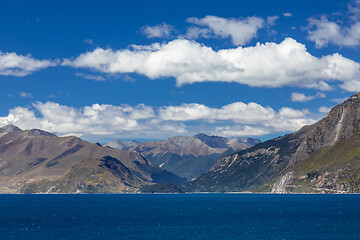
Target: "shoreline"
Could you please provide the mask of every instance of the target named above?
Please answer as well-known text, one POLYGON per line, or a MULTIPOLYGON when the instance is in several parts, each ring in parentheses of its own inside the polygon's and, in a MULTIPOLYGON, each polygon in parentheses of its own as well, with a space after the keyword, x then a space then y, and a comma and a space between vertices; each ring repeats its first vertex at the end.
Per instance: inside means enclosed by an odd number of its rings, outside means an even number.
POLYGON ((0 195, 202 195, 212 195, 219 194, 240 195, 359 195, 360 193, 279 193, 257 192, 196 192, 174 193, 135 193, 126 192, 122 193, 0 193, 0 195))

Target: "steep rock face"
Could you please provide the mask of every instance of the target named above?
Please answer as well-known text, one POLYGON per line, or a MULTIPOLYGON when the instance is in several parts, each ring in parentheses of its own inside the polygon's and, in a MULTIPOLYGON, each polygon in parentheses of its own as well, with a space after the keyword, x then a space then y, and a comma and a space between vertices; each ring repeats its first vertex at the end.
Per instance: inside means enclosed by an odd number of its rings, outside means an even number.
POLYGON ((220 159, 208 172, 185 186, 187 191, 243 191, 288 192, 356 192, 358 178, 360 155, 354 154, 359 151, 360 137, 359 127, 360 113, 360 95, 358 92, 343 103, 333 108, 325 118, 310 126, 306 126, 294 133, 258 144, 251 148, 220 159), (348 178, 354 179, 349 183, 348 178))
POLYGON ((135 191, 145 184, 149 184, 155 182, 170 182, 176 184, 182 182, 181 178, 161 169, 136 152, 123 151, 104 147, 84 141, 76 137, 58 137, 51 133, 34 129, 36 130, 16 131, 9 131, 0 137, 0 192, 75 192, 79 191, 102 192, 110 191, 114 192, 135 191), (107 159, 112 158, 117 163, 117 167, 102 163, 104 158, 107 159), (59 183, 62 181, 68 184, 66 186, 59 183), (131 174, 127 174, 126 168, 131 174), (118 174, 115 174, 115 167, 118 174), (84 188, 85 185, 90 187, 84 188), (107 184, 103 184, 104 180, 107 184), (119 184, 112 184, 115 182, 119 184))

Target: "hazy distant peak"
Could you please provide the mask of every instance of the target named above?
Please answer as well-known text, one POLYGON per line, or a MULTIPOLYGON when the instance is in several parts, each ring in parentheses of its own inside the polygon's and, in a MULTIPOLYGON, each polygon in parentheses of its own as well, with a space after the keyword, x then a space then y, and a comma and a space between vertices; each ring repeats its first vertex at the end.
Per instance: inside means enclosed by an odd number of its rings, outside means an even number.
POLYGON ((129 141, 122 141, 118 139, 116 139, 104 145, 105 146, 109 147, 126 151, 130 149, 129 148, 133 147, 139 144, 139 142, 135 140, 129 141))

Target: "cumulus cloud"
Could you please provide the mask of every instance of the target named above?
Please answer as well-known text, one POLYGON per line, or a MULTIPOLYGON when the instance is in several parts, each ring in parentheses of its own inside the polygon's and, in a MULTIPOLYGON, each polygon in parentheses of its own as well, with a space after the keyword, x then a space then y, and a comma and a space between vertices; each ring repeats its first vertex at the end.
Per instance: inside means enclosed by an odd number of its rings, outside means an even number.
MULTIPOLYGON (((230 18, 228 19, 210 15, 203 18, 199 18, 193 17, 187 19, 186 21, 193 24, 198 26, 189 27, 186 37, 191 39, 216 37, 217 38, 231 38, 232 43, 235 45, 243 45, 249 42, 257 36, 257 31, 265 26, 265 22, 262 18, 256 17, 249 17, 242 19, 238 19, 230 18)), ((269 20, 269 23, 274 23, 276 19, 272 16, 269 20)))
POLYGON ((270 133, 270 131, 266 129, 260 127, 260 128, 253 127, 246 125, 242 126, 226 126, 216 127, 216 129, 211 132, 212 135, 228 137, 239 136, 257 136, 266 135, 270 133))
POLYGON ((271 42, 263 44, 259 43, 251 47, 240 47, 220 50, 216 51, 211 48, 197 42, 184 39, 178 39, 162 44, 157 43, 147 46, 132 46, 128 49, 116 50, 98 48, 90 52, 84 53, 74 59, 65 59, 62 64, 78 68, 88 68, 105 73, 138 73, 153 79, 168 77, 175 77, 178 86, 199 82, 235 82, 254 87, 275 87, 292 86, 312 88, 323 90, 332 89, 328 82, 337 81, 344 83, 340 86, 345 90, 352 91, 360 90, 360 64, 344 57, 337 53, 323 56, 319 58, 311 55, 304 45, 291 38, 287 38, 278 44, 271 42))
POLYGON ((336 20, 329 20, 327 16, 323 15, 319 17, 312 17, 308 19, 308 39, 314 42, 318 48, 321 48, 331 44, 343 47, 354 47, 360 45, 360 19, 359 15, 360 11, 360 1, 354 1, 353 4, 349 4, 347 16, 350 24, 346 25, 338 23, 336 20))
POLYGON ((319 92, 318 93, 314 95, 310 95, 306 96, 305 94, 296 92, 293 92, 291 95, 291 101, 296 102, 307 102, 317 98, 324 98, 327 96, 323 93, 319 92))
POLYGON ((310 117, 308 110, 298 110, 284 107, 277 111, 269 107, 265 107, 255 103, 248 103, 236 102, 218 108, 214 108, 195 103, 174 106, 152 107, 141 104, 136 106, 122 105, 118 106, 103 104, 97 104, 76 108, 52 102, 36 102, 30 107, 17 107, 10 110, 8 115, 0 118, 0 126, 8 124, 14 124, 24 129, 39 128, 62 135, 74 134, 78 136, 91 136, 95 140, 114 138, 160 138, 178 135, 192 135, 200 132, 215 133, 226 136, 256 136, 271 133, 293 131, 297 130, 304 125, 313 123, 315 120, 310 117))
MULTIPOLYGON (((183 104, 179 106, 161 107, 158 112, 161 119, 175 121, 190 121, 199 120, 206 121, 210 123, 226 122, 229 121, 233 123, 232 127, 234 127, 233 132, 245 132, 245 128, 248 135, 262 135, 266 133, 269 133, 285 131, 293 131, 297 130, 304 125, 313 123, 315 120, 307 116, 310 113, 306 110, 297 110, 285 107, 280 109, 278 112, 269 107, 264 107, 256 103, 251 102, 247 104, 240 102, 236 102, 219 108, 211 108, 201 104, 183 104), (254 130, 252 133, 249 132, 250 128, 254 130)), ((229 126, 218 126, 217 131, 224 130, 228 130, 226 136, 230 133, 229 126)))
MULTIPOLYGON (((132 132, 138 133, 142 131, 153 130, 160 128, 155 125, 141 124, 139 122, 145 121, 154 117, 154 110, 150 107, 144 105, 130 106, 127 105, 117 106, 102 104, 95 104, 79 108, 71 107, 52 102, 41 103, 41 101, 33 104, 31 108, 23 107, 17 107, 10 110, 8 116, 0 118, 0 125, 4 125, 10 123, 17 125, 25 129, 34 128, 38 128, 63 135, 74 134, 78 136, 89 135, 103 136, 117 134, 128 134, 132 132)), ((177 126, 173 131, 182 131, 181 127, 177 126)))
POLYGON ((141 28, 141 32, 148 38, 166 38, 170 37, 172 32, 174 31, 174 27, 165 23, 163 23, 158 25, 152 26, 145 26, 141 28))
POLYGON ((287 17, 292 17, 293 15, 291 13, 287 12, 282 14, 284 15, 282 16, 287 17))
POLYGON ((58 61, 44 60, 39 60, 35 59, 30 55, 22 56, 24 55, 19 55, 13 52, 14 53, 4 53, 0 50, 0 75, 7 76, 13 76, 22 77, 30 74, 35 71, 52 66, 58 65, 58 61))
POLYGON ((159 109, 159 114, 161 119, 166 120, 179 121, 202 120, 211 121, 209 122, 220 120, 230 120, 234 122, 247 124, 256 123, 260 123, 274 118, 275 114, 274 110, 269 107, 263 107, 259 104, 253 103, 246 104, 241 102, 236 102, 231 104, 223 106, 222 108, 211 108, 201 104, 183 104, 179 106, 175 106, 163 107, 159 109))

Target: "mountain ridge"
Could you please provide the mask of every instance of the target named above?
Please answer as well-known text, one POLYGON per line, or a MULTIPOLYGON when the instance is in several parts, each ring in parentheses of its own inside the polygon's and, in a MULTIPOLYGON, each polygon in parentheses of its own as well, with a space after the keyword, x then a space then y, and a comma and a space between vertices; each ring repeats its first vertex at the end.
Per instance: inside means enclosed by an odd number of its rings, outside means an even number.
POLYGON ((296 132, 260 143, 250 148, 222 158, 206 173, 195 180, 184 185, 187 191, 247 191, 280 193, 299 192, 332 192, 336 193, 353 192, 359 187, 346 180, 350 178, 358 179, 360 157, 354 154, 346 158, 349 152, 359 152, 360 138, 359 124, 360 116, 360 93, 356 93, 341 104, 336 106, 328 113, 326 117, 311 125, 303 127, 296 132), (334 148, 342 152, 343 156, 338 156, 331 164, 325 159, 332 159, 336 153, 334 148), (352 149, 344 150, 344 147, 352 145, 352 149), (316 168, 310 167, 316 163, 316 168))
POLYGON ((198 176, 205 172, 226 152, 232 152, 235 150, 248 148, 256 143, 260 142, 260 140, 251 138, 234 138, 228 139, 224 137, 216 136, 211 136, 201 133, 192 137, 182 136, 177 136, 158 141, 152 141, 140 143, 132 141, 133 142, 122 142, 119 140, 115 140, 105 145, 106 146, 134 151, 139 153, 162 168, 174 173, 189 180, 198 176), (129 146, 128 143, 136 145, 129 146))
POLYGON ((15 128, 2 127, 3 132, 0 138, 0 192, 18 192, 35 193, 42 192, 51 193, 64 192, 68 193, 83 192, 135 192, 143 186, 149 184, 160 182, 171 182, 175 184, 179 184, 183 181, 180 177, 161 169, 136 152, 124 151, 100 146, 97 144, 87 142, 75 136, 65 137, 58 137, 53 134, 39 129, 25 130, 19 130, 15 128), (128 178, 120 177, 121 173, 126 175, 129 171, 128 178), (107 164, 103 164, 106 158, 107 164), (109 162, 108 159, 116 159, 109 162), (10 131, 4 131, 5 128, 10 131))

